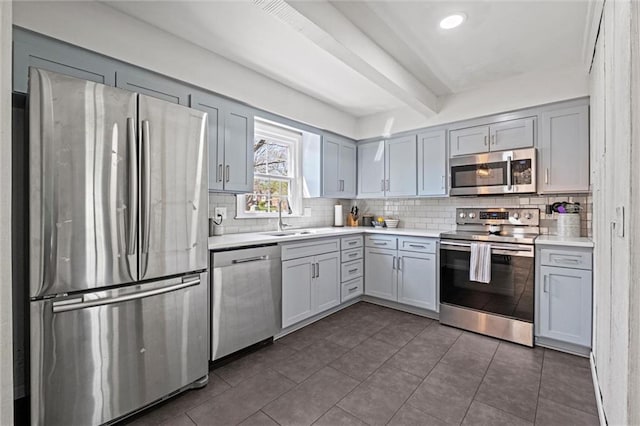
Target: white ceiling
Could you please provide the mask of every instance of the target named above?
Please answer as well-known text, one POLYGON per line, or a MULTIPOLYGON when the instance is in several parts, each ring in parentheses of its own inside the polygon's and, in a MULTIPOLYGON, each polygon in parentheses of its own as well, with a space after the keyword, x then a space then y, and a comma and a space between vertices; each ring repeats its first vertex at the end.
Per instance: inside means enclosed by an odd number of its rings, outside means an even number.
POLYGON ((437 97, 459 92, 524 73, 581 66, 588 5, 587 1, 342 1, 328 2, 324 0, 308 1, 255 0, 226 2, 204 1, 108 1, 110 6, 250 68, 357 117, 402 107, 407 105, 424 114, 437 113, 437 97), (439 29, 438 22, 452 12, 464 12, 468 19, 461 27, 447 31, 439 29))

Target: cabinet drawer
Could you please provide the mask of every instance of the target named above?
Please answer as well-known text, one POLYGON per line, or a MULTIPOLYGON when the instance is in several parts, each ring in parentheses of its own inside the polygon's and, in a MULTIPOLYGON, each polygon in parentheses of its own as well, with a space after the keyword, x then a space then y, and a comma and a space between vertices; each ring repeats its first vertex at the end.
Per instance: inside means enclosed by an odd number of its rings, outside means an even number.
POLYGON ((342 283, 341 288, 341 302, 344 303, 344 302, 354 298, 363 294, 363 278, 362 277, 342 283))
POLYGON ((398 243, 398 249, 401 250, 418 252, 429 253, 436 253, 437 240, 433 239, 429 239, 406 237, 400 237, 398 243))
POLYGON ((317 255, 334 251, 338 251, 340 247, 340 240, 336 238, 334 239, 310 239, 303 242, 287 244, 282 244, 282 260, 285 260, 317 255))
POLYGON ((342 250, 355 248, 362 247, 363 245, 363 236, 361 235, 356 235, 358 236, 345 237, 341 239, 341 246, 342 250))
POLYGON ((540 265, 553 266, 577 269, 592 270, 592 255, 591 251, 580 251, 556 249, 541 249, 541 256, 540 265))
POLYGON ((362 247, 358 248, 347 250, 343 250, 341 254, 341 261, 343 262, 347 262, 355 260, 362 259, 363 257, 364 250, 362 247))
POLYGON ((362 259, 342 264, 341 275, 341 281, 344 282, 358 277, 362 277, 364 268, 363 261, 362 259))
POLYGON ((394 236, 367 235, 365 238, 365 243, 366 247, 376 248, 397 249, 397 238, 394 236))

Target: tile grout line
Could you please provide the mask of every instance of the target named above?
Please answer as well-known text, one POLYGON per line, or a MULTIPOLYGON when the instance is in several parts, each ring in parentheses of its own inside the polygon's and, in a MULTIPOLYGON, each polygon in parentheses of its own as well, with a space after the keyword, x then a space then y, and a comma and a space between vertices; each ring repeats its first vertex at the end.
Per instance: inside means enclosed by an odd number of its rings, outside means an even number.
MULTIPOLYGON (((451 349, 460 338, 463 334, 462 332, 450 346, 448 350, 443 354, 433 366, 422 380, 414 390, 394 413, 390 420, 386 424, 390 422, 397 413, 407 402, 415 393, 420 386, 425 382, 430 374, 433 370, 441 361, 444 357, 451 349)), ((412 405, 412 406, 425 414, 429 415, 442 421, 447 423, 447 421, 436 416, 425 412, 421 409, 412 405)))
MULTIPOLYGON (((262 413, 277 424, 278 425, 282 425, 277 420, 272 417, 267 413, 264 411, 263 410, 264 407, 269 404, 267 404, 264 406, 254 413, 251 415, 255 415, 257 413, 262 413)), ((249 417, 251 417, 250 415, 249 417)))
POLYGON ((492 364, 501 342, 498 342, 498 344, 495 349, 493 354, 491 360, 487 366, 487 367, 479 384, 478 385, 469 405, 466 410, 461 422, 462 425, 462 423, 467 416, 470 408, 473 403, 482 384, 491 365, 492 364))

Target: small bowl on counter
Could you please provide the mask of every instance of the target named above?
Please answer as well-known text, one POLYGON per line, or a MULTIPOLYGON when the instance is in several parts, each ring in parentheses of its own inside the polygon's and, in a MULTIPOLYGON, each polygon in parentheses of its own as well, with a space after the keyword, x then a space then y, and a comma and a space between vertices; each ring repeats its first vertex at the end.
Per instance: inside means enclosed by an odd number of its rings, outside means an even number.
POLYGON ((387 228, 397 228, 399 224, 399 220, 397 219, 385 219, 385 224, 387 228))

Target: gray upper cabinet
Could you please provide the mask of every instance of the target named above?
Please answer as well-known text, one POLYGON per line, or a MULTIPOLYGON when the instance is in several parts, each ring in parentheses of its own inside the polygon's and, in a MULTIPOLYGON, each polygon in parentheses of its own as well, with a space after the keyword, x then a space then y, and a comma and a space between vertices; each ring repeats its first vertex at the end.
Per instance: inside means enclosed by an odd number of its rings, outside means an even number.
POLYGON ((209 127, 209 189, 213 191, 226 191, 238 193, 251 192, 253 188, 253 157, 254 115, 250 108, 242 106, 212 95, 199 93, 191 96, 191 107, 208 113, 209 127))
POLYGON ((449 137, 450 143, 450 155, 453 156, 465 155, 483 152, 487 152, 488 150, 489 126, 478 126, 468 128, 450 131, 449 137))
POLYGON ((541 115, 541 138, 538 149, 539 162, 540 166, 538 170, 538 187, 540 193, 586 192, 590 191, 589 170, 589 134, 588 105, 577 106, 544 111, 541 115))
POLYGON ((450 150, 451 156, 465 155, 495 151, 500 151, 530 147, 534 147, 535 137, 535 117, 530 117, 519 119, 511 120, 484 125, 454 130, 450 131, 450 150))
POLYGON ((13 36, 13 91, 25 93, 28 91, 28 67, 35 67, 86 80, 92 81, 111 86, 115 85, 116 66, 114 61, 90 51, 51 39, 42 37, 24 30, 14 29, 13 36))
POLYGON ((425 132, 418 134, 418 196, 443 196, 447 194, 447 166, 446 143, 446 133, 443 129, 438 131, 425 132))
POLYGON ((413 196, 417 195, 417 167, 416 134, 390 139, 385 142, 385 172, 386 178, 385 195, 390 197, 405 196, 413 196))
POLYGON ((385 192, 385 140, 360 144, 357 146, 358 163, 358 197, 364 198, 371 197, 379 197, 384 196, 385 192))
POLYGON ((511 120, 490 125, 490 151, 499 151, 523 148, 529 148, 534 146, 534 130, 535 118, 532 117, 528 118, 511 120))
POLYGON ((355 197, 356 189, 356 148, 355 144, 345 139, 331 135, 324 135, 322 145, 322 164, 323 196, 328 197, 350 198, 355 197))
POLYGON ((118 67, 116 74, 116 86, 120 88, 140 93, 174 103, 186 106, 189 106, 189 97, 191 89, 187 86, 167 77, 155 73, 130 66, 123 65, 118 67))

